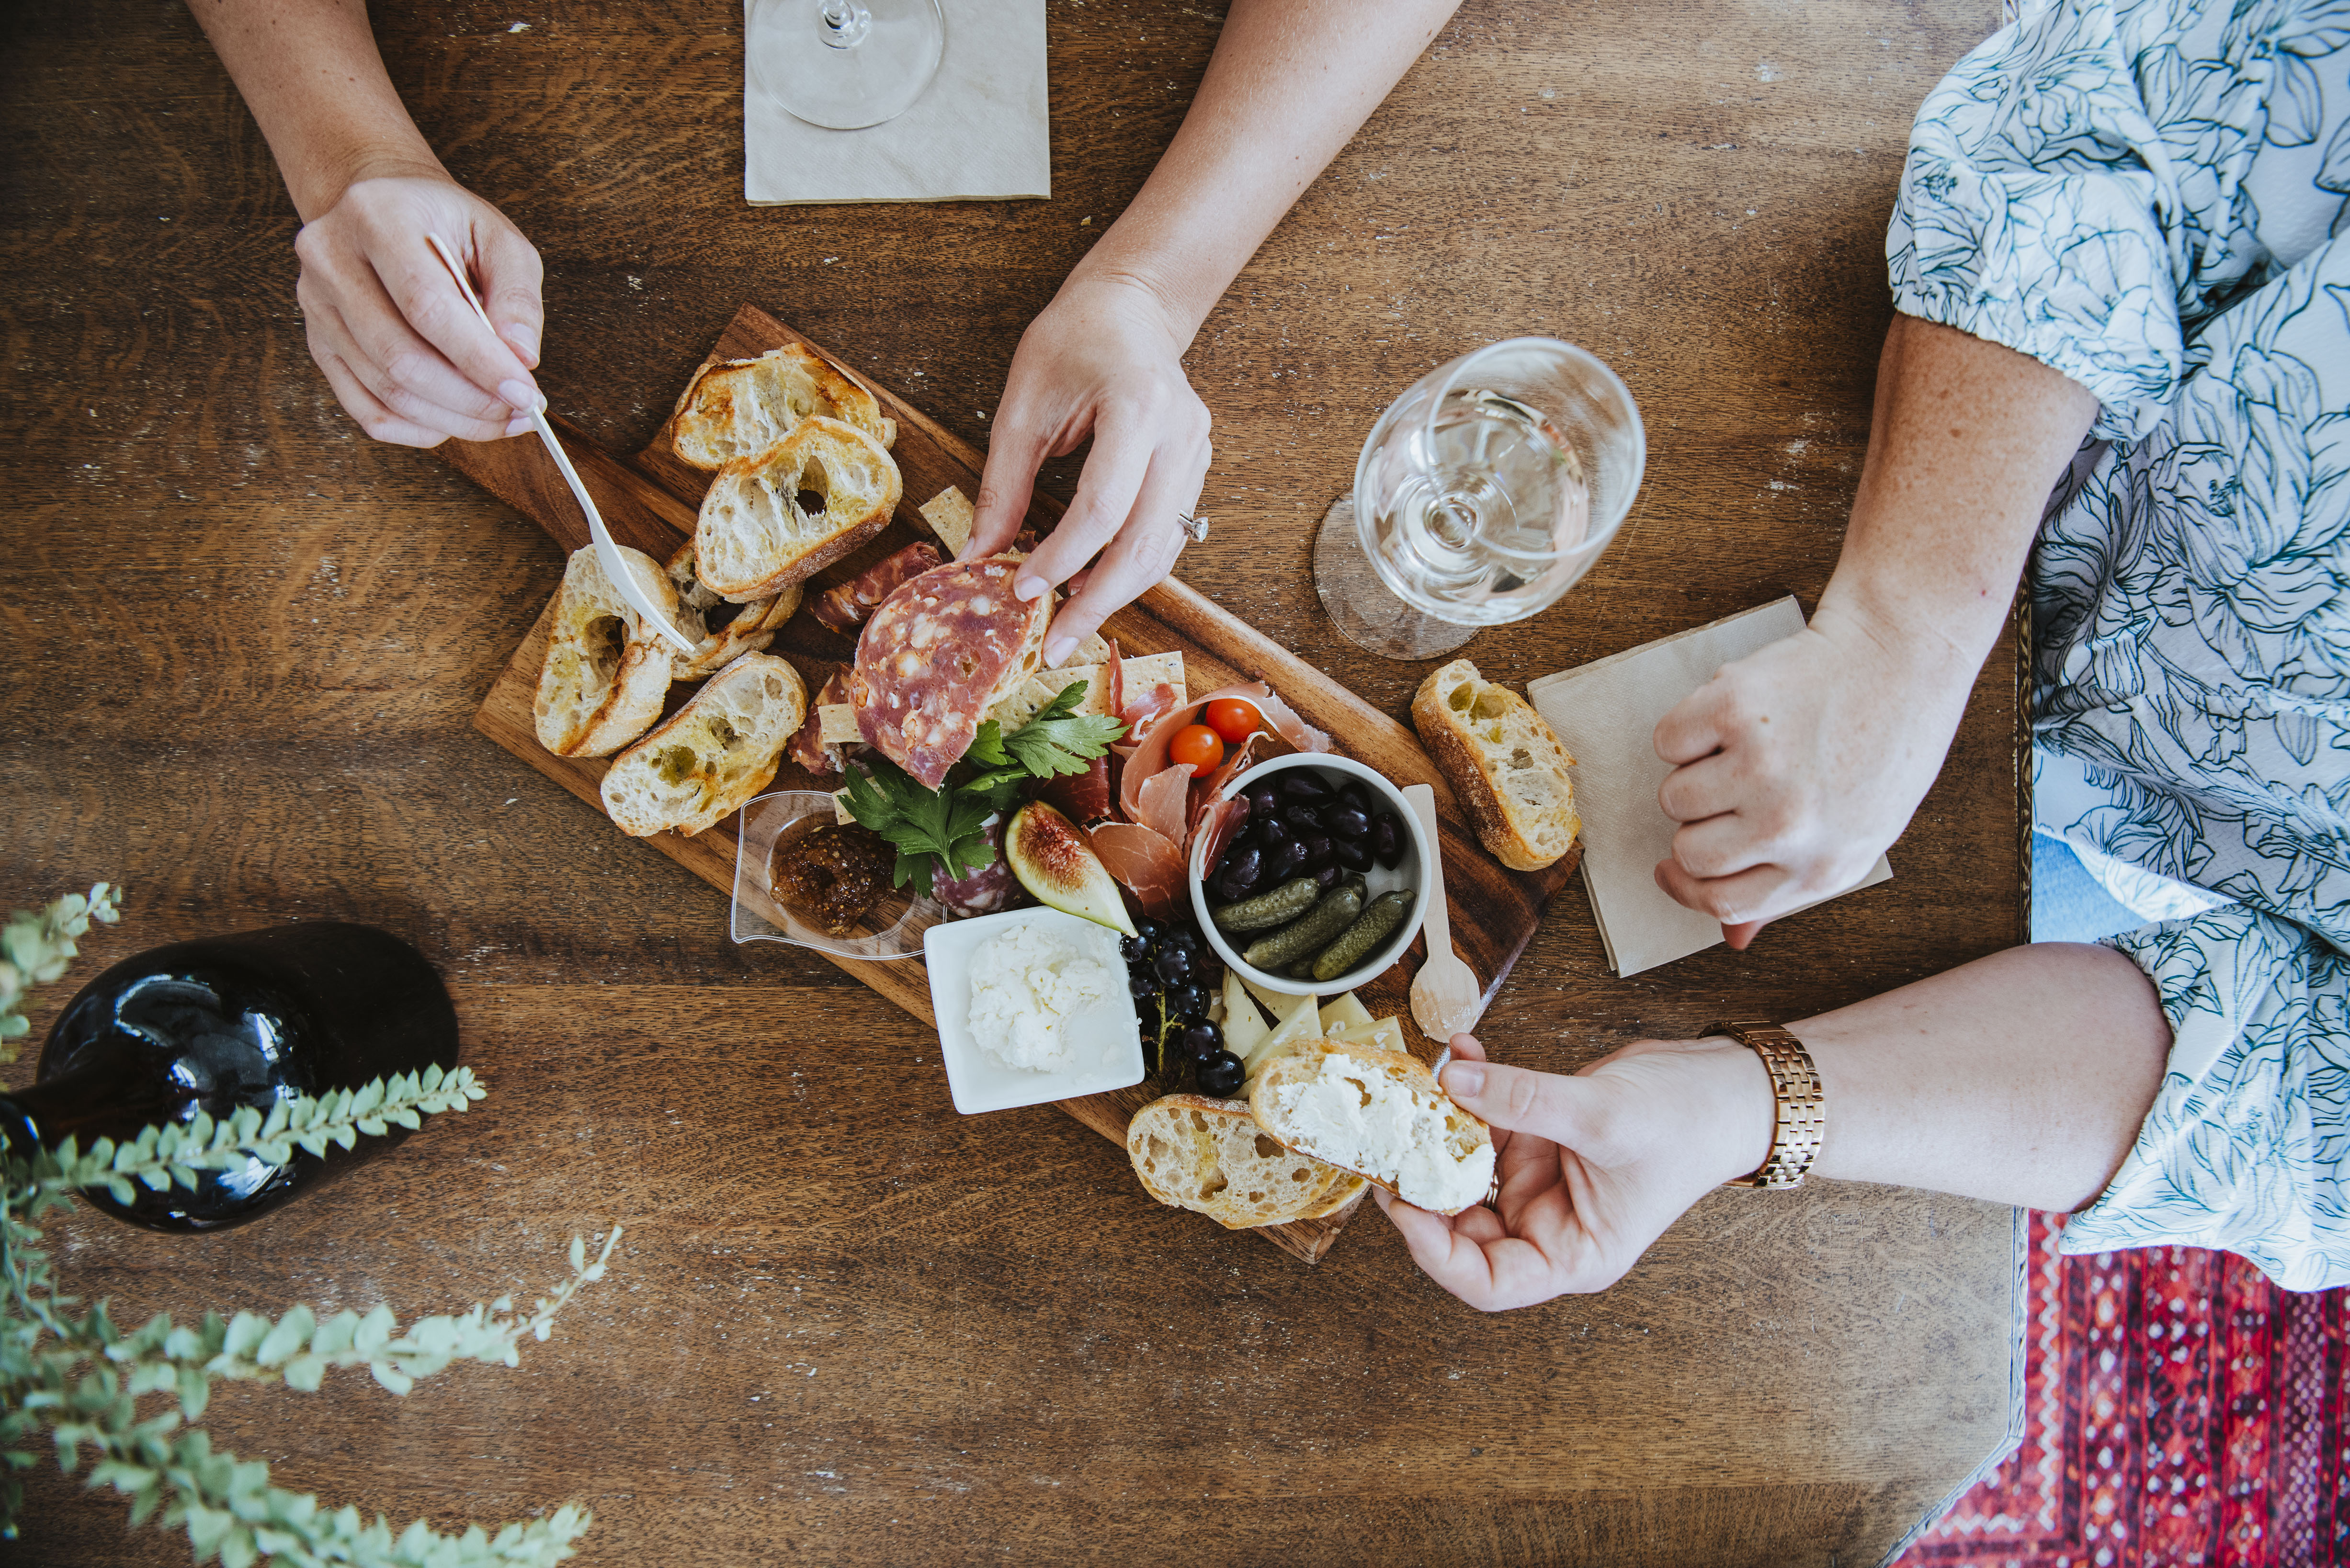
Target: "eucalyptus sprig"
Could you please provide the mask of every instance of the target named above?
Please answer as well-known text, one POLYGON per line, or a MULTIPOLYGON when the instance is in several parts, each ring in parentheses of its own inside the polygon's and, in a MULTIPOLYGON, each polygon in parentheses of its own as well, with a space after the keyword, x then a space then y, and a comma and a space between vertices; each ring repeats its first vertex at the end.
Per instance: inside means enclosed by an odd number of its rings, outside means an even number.
POLYGON ((119 919, 120 888, 100 881, 87 895, 70 894, 54 901, 39 913, 18 910, 0 932, 0 1063, 14 1063, 18 1054, 11 1042, 26 1034, 30 1025, 20 1009, 30 987, 57 980, 78 951, 75 940, 86 934, 92 920, 110 925, 119 919))
MULTIPOLYGON (((146 1128, 130 1140, 16 1150, 0 1132, 0 1537, 16 1538, 23 1472, 37 1461, 28 1447, 47 1427, 62 1469, 75 1473, 88 1449, 88 1487, 108 1486, 131 1501, 130 1523, 184 1528, 198 1563, 244 1568, 265 1558, 307 1568, 537 1568, 568 1559, 593 1516, 567 1504, 541 1520, 444 1536, 419 1519, 395 1536, 389 1522, 269 1485, 269 1466, 213 1449, 198 1419, 217 1380, 265 1381, 315 1392, 329 1369, 365 1366, 382 1387, 397 1395, 462 1360, 515 1366, 524 1336, 543 1340, 578 1288, 601 1278, 622 1231, 614 1226, 591 1261, 585 1238, 572 1238, 569 1276, 524 1314, 505 1295, 461 1314, 419 1318, 402 1333, 389 1305, 321 1318, 306 1303, 276 1317, 207 1312, 200 1326, 178 1325, 165 1314, 126 1334, 99 1302, 77 1316, 78 1299, 59 1292, 33 1219, 80 1190, 104 1189, 126 1204, 146 1189, 195 1188, 204 1173, 258 1159, 282 1165, 297 1147, 316 1154, 471 1104, 486 1094, 469 1069, 431 1067, 353 1089, 209 1117, 146 1128), (174 1404, 146 1414, 141 1399, 169 1394, 174 1404)), ((57 979, 91 919, 115 919, 110 888, 100 883, 88 897, 60 898, 37 917, 21 911, 5 929, 1 997, 11 1010, 29 984, 57 979)))

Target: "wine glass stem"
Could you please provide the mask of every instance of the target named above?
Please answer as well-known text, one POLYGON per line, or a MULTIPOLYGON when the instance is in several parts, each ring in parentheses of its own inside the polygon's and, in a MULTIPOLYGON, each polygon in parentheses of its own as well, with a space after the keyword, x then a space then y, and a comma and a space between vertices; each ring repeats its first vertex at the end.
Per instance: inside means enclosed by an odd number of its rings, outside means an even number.
POLYGON ((857 0, 818 0, 820 36, 827 46, 837 49, 853 49, 864 41, 871 30, 872 17, 869 9, 857 0))

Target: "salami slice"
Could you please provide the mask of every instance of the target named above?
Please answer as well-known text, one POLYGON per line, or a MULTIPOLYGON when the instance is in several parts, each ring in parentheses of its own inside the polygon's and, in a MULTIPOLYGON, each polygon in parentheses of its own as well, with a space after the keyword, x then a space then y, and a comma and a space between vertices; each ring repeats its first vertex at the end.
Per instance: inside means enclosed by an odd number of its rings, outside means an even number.
POLYGON ((903 584, 873 612, 859 638, 850 694, 865 740, 926 786, 936 790, 968 749, 988 708, 1041 668, 1043 640, 1053 611, 1052 594, 1023 601, 1012 590, 1017 562, 993 557, 938 566, 903 584))
POLYGON ((837 671, 828 677, 814 701, 808 706, 806 722, 786 745, 786 753, 792 762, 814 775, 838 774, 843 772, 842 746, 826 744, 821 738, 822 724, 818 711, 823 705, 846 703, 850 700, 846 674, 837 671))
POLYGON ((827 590, 809 606, 812 616, 821 624, 838 633, 854 633, 873 609, 905 582, 942 564, 937 547, 927 542, 916 542, 874 564, 854 578, 827 590))

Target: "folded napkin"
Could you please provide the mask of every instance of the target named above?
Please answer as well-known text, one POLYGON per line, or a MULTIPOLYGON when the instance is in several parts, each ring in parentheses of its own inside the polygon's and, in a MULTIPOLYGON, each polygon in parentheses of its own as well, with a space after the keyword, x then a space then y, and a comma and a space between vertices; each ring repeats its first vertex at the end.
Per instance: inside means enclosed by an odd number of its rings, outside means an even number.
POLYGON ((893 119, 856 131, 829 130, 795 119, 760 89, 746 66, 744 96, 745 198, 752 204, 801 204, 1049 197, 1050 188, 1045 16, 1044 0, 941 0, 947 37, 937 78, 910 109, 893 119))
MULTIPOLYGON (((1529 683, 1528 697, 1576 759, 1575 796, 1586 846, 1582 872, 1609 965, 1619 977, 1633 975, 1717 944, 1722 940, 1717 921, 1672 901, 1653 880, 1656 864, 1669 857, 1677 825, 1659 805, 1656 794, 1670 769, 1654 752, 1653 729, 1668 711, 1711 678, 1718 669, 1800 630, 1805 622, 1792 597, 1569 670, 1529 683)), ((1850 892, 1890 878, 1890 866, 1883 856, 1850 892)))

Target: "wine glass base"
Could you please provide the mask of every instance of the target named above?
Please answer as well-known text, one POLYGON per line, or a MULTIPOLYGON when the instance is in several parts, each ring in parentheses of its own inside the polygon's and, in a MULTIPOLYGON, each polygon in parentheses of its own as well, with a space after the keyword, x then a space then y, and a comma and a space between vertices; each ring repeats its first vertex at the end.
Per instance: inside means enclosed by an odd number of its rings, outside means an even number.
POLYGON ((753 77, 764 94, 793 117, 821 128, 849 130, 869 128, 899 116, 924 94, 938 72, 945 44, 944 21, 936 0, 861 0, 853 26, 837 35, 846 44, 828 41, 819 0, 753 0, 744 42, 753 77))
POLYGON ((1453 651, 1466 645, 1481 628, 1442 620, 1402 602, 1389 591, 1361 548, 1352 494, 1336 500, 1324 515, 1314 547, 1315 583, 1325 609, 1340 632, 1363 649, 1395 660, 1420 660, 1453 651))

